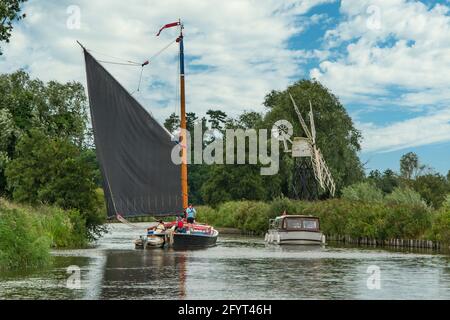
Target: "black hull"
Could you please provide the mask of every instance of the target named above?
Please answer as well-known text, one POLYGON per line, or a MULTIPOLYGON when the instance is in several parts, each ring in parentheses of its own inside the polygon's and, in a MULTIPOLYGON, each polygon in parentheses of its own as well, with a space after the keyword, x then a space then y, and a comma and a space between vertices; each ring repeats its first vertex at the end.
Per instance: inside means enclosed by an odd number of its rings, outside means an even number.
POLYGON ((175 248, 198 248, 211 247, 216 245, 218 234, 212 235, 202 235, 182 234, 174 234, 173 244, 172 247, 175 248))
POLYGON ((164 247, 171 247, 177 249, 194 249, 211 247, 216 245, 217 240, 219 232, 215 231, 213 235, 203 235, 180 233, 173 233, 173 242, 174 243, 170 244, 170 240, 165 236, 167 235, 162 234, 156 235, 165 239, 164 247))

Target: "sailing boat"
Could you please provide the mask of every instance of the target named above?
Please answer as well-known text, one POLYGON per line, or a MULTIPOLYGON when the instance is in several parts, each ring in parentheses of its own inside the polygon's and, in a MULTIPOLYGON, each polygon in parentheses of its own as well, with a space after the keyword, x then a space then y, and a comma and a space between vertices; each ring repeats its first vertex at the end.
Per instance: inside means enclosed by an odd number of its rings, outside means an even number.
MULTIPOLYGON (((182 165, 173 164, 170 154, 175 144, 170 133, 154 119, 130 93, 80 44, 84 52, 89 100, 97 157, 100 165, 108 217, 112 218, 116 217, 121 221, 128 217, 147 216, 161 217, 168 216, 180 216, 188 206, 187 153, 186 148, 181 148, 182 165)), ((199 247, 212 246, 216 244, 218 233, 212 226, 184 221, 182 232, 176 232, 173 228, 177 222, 165 223, 166 229, 171 231, 158 234, 162 241, 155 241, 155 234, 143 239, 141 247, 157 242, 166 246, 181 247, 199 247)), ((179 145, 186 140, 186 124, 183 26, 181 21, 163 26, 158 35, 163 29, 177 26, 181 30, 178 38, 180 63, 180 77, 181 135, 179 145)))

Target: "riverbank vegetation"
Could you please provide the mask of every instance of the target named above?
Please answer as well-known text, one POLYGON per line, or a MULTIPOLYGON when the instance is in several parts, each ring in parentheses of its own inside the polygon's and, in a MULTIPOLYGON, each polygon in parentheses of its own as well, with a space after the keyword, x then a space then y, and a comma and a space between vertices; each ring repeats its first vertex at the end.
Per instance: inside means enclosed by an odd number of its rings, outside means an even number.
POLYGON ((88 128, 87 103, 83 86, 78 83, 66 83, 50 82, 45 84, 39 80, 31 79, 23 70, 12 74, 0 75, 0 176, 0 195, 3 199, 0 203, 0 268, 25 268, 43 265, 49 262, 49 249, 84 247, 92 240, 99 237, 106 230, 102 223, 106 222, 103 194, 100 187, 100 175, 90 132, 88 128))
POLYGON ((88 243, 86 224, 85 218, 76 210, 64 210, 55 206, 46 206, 42 205, 33 207, 15 204, 0 198, 0 270, 22 268, 33 268, 47 265, 50 261, 50 248, 79 248, 86 247, 88 243))
POLYGON ((46 84, 39 80, 30 78, 23 70, 14 73, 0 76, 0 125, 1 129, 0 134, 0 196, 15 202, 40 208, 43 204, 58 207, 68 211, 77 210, 85 222, 87 237, 93 239, 101 235, 105 219, 104 201, 100 191, 100 174, 93 147, 91 133, 88 127, 87 102, 83 86, 78 83, 69 83, 63 84, 53 81, 46 84))
POLYGON ((297 214, 312 215, 320 217, 322 230, 325 234, 349 236, 353 238, 369 238, 383 240, 399 238, 404 239, 424 239, 450 243, 450 196, 440 209, 436 210, 419 203, 409 203, 403 200, 395 201, 388 199, 381 201, 370 202, 341 199, 332 199, 321 201, 309 202, 296 200, 282 199, 277 199, 271 202, 245 201, 226 202, 214 208, 207 206, 198 207, 198 220, 218 227, 237 228, 246 233, 262 234, 269 228, 268 221, 285 211, 290 214, 297 214))

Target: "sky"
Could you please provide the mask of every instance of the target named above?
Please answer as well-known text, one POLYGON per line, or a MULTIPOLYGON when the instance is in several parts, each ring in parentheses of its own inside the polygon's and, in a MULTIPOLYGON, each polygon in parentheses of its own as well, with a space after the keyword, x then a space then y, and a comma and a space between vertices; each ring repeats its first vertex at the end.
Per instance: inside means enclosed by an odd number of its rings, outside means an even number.
MULTIPOLYGON (((317 79, 337 96, 363 135, 362 149, 359 155, 367 170, 392 168, 398 172, 400 156, 411 151, 417 153, 422 163, 445 175, 450 168, 450 0, 437 1, 375 0, 350 1, 318 0, 182 0, 127 0, 69 0, 29 0, 22 8, 28 17, 16 25, 10 43, 2 46, 4 53, 0 58, 0 73, 9 73, 22 69, 45 81, 79 81, 86 84, 82 52, 75 40, 81 41, 98 60, 121 62, 125 60, 144 62, 174 40, 178 34, 175 29, 165 30, 159 38, 155 35, 162 25, 182 19, 185 27, 187 110, 203 116, 208 109, 221 109, 231 117, 246 111, 264 112, 263 97, 272 90, 284 90, 289 85, 301 79, 317 79)), ((178 113, 178 67, 177 46, 173 44, 144 67, 141 85, 138 90, 140 67, 105 64, 106 68, 161 122, 173 112, 178 113)))

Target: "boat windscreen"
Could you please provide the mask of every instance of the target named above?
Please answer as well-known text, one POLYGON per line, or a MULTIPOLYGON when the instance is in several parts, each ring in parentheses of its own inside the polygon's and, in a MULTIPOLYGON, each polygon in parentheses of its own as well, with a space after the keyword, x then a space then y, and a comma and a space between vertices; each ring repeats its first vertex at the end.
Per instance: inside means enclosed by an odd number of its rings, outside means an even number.
POLYGON ((306 220, 307 219, 303 220, 303 228, 305 229, 314 230, 318 229, 318 221, 316 220, 310 220, 312 219, 306 220))
POLYGON ((286 228, 289 229, 302 229, 302 219, 300 218, 287 218, 286 221, 286 228))

